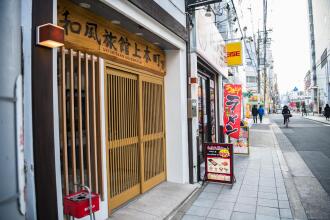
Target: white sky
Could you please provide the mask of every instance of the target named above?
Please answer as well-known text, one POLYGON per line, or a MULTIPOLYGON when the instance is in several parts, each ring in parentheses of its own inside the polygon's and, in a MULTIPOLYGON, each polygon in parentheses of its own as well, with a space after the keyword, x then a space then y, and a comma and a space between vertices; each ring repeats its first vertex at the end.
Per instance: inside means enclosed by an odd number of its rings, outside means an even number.
POLYGON ((305 74, 310 69, 308 25, 307 1, 305 0, 272 0, 273 4, 271 8, 273 12, 270 19, 273 26, 273 35, 272 33, 273 40, 272 45, 274 61, 274 73, 277 73, 279 88, 281 94, 286 93, 286 91, 292 91, 295 86, 297 86, 299 90, 303 90, 303 82, 305 74))

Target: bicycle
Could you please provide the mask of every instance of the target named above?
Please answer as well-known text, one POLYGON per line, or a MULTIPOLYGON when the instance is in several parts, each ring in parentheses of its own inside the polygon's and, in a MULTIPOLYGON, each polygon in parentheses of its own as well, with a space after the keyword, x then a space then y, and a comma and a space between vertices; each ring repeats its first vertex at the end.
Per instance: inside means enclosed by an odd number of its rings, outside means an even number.
POLYGON ((286 129, 287 127, 288 129, 289 119, 291 115, 292 114, 283 114, 285 122, 286 129))

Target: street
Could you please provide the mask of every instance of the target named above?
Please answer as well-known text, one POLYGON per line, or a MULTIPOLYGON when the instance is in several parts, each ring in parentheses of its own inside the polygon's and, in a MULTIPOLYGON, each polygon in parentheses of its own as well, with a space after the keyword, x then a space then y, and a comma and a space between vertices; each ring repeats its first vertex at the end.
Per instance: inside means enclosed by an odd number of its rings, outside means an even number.
POLYGON ((272 120, 277 124, 285 135, 290 141, 311 171, 318 180, 329 195, 330 195, 330 174, 329 170, 330 164, 330 129, 329 125, 302 118, 301 116, 295 115, 290 119, 289 128, 285 128, 283 125, 283 119, 282 115, 271 115, 270 118, 272 120))

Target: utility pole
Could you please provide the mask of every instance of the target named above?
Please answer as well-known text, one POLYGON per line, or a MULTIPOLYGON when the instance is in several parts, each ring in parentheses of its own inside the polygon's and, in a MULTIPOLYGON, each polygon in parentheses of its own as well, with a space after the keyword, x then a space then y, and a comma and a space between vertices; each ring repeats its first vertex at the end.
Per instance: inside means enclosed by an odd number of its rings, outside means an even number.
POLYGON ((260 73, 260 50, 259 52, 260 46, 260 36, 259 31, 258 29, 257 45, 257 72, 258 76, 257 74, 258 80, 257 78, 258 82, 257 80, 258 86, 258 93, 259 95, 261 91, 260 88, 260 80, 261 82, 260 73))
POLYGON ((311 64, 312 84, 311 90, 312 89, 313 89, 312 92, 313 108, 313 113, 319 111, 318 87, 317 84, 316 64, 315 51, 315 41, 314 30, 313 11, 312 0, 308 0, 308 4, 309 24, 310 44, 311 64))
POLYGON ((263 23, 264 29, 264 55, 264 73, 263 71, 264 79, 264 107, 266 107, 266 101, 267 83, 267 74, 266 69, 267 71, 266 63, 267 55, 266 57, 267 40, 267 7, 267 0, 264 0, 263 3, 263 15, 264 25, 263 23))

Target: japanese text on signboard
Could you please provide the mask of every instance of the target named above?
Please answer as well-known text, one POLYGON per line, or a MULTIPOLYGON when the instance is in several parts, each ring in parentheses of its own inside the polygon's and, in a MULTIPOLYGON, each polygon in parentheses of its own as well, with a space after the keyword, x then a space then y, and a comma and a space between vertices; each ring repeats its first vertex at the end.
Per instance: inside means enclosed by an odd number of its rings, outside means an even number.
POLYGON ((206 154, 205 162, 206 172, 206 180, 209 181, 228 183, 233 183, 233 146, 234 145, 230 144, 209 143, 205 144, 204 145, 204 146, 206 154))
POLYGON ((239 137, 240 130, 241 112, 242 93, 242 89, 241 85, 235 84, 225 84, 224 87, 224 132, 231 137, 238 139, 239 137))
POLYGON ((111 56, 117 59, 136 64, 164 74, 165 72, 165 55, 162 50, 138 37, 131 34, 117 26, 110 24, 110 22, 101 17, 97 16, 86 10, 81 12, 82 9, 70 2, 64 0, 59 1, 58 16, 58 24, 64 28, 65 36, 65 42, 68 43, 73 44, 79 47, 83 47, 94 52, 111 56))

